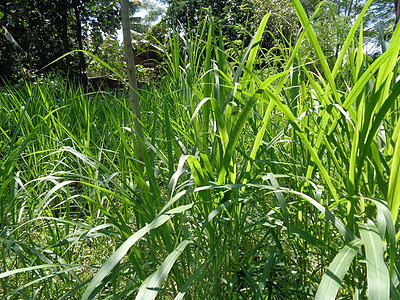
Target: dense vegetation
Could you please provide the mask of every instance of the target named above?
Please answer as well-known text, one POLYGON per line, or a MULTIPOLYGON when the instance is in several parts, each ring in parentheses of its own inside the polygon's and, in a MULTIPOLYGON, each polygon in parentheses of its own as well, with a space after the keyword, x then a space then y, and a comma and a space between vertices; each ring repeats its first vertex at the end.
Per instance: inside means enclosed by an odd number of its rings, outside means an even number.
POLYGON ((0 235, 1 243, 0 299, 155 299, 283 299, 350 299, 396 299, 400 298, 399 267, 400 145, 398 117, 400 87, 397 61, 400 48, 400 27, 396 28, 385 52, 373 62, 363 51, 362 18, 372 1, 367 3, 349 31, 335 60, 328 63, 305 11, 297 0, 294 4, 302 30, 293 45, 262 52, 259 46, 270 14, 264 17, 250 44, 237 47, 222 36, 221 30, 209 20, 195 32, 182 37, 176 32, 170 35, 167 63, 158 83, 141 86, 142 131, 133 132, 134 117, 125 91, 90 92, 54 75, 43 80, 2 88, 0 95, 0 235), (139 161, 136 139, 140 139, 144 157, 139 161), (316 57, 312 60, 304 54, 311 46, 316 57))

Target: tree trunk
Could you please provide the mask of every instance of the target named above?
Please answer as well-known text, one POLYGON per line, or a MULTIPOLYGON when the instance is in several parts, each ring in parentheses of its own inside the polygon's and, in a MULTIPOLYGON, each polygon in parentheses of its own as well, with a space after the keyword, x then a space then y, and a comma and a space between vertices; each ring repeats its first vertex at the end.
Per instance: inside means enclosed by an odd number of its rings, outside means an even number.
MULTIPOLYGON (((63 47, 63 54, 70 52, 69 42, 68 35, 68 1, 65 0, 61 0, 57 2, 58 7, 61 17, 61 26, 60 31, 61 29, 60 36, 62 41, 63 47)), ((70 56, 66 56, 64 62, 65 60, 65 70, 69 76, 72 74, 69 74, 71 61, 71 60, 70 56)))
POLYGON ((399 21, 400 17, 400 1, 398 0, 394 0, 395 10, 395 22, 394 29, 395 29, 399 21))
MULTIPOLYGON (((80 0, 76 0, 74 1, 73 2, 73 7, 75 15, 76 23, 76 35, 78 43, 78 48, 79 50, 83 50, 82 34, 82 27, 80 15, 81 13, 80 9, 81 7, 80 0)), ((78 53, 79 57, 79 68, 78 72, 79 80, 82 84, 87 85, 86 66, 85 59, 83 51, 78 53)))
POLYGON ((138 88, 137 81, 136 72, 133 54, 133 50, 131 42, 130 24, 129 13, 129 0, 121 0, 121 15, 123 31, 123 37, 125 53, 127 64, 127 69, 129 84, 129 91, 131 103, 132 110, 134 115, 134 127, 137 134, 137 139, 138 157, 140 161, 143 161, 143 155, 140 141, 141 131, 141 117, 139 101, 138 88))

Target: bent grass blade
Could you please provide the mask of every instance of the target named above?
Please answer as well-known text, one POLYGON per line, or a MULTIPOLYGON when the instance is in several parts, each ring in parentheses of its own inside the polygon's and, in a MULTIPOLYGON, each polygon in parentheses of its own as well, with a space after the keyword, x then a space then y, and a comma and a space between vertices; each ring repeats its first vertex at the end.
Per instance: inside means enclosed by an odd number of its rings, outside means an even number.
POLYGON ((174 217, 175 214, 178 214, 190 208, 194 205, 192 204, 188 205, 181 206, 171 210, 166 213, 155 218, 152 222, 141 229, 134 234, 125 241, 109 258, 103 265, 93 278, 90 283, 81 299, 86 300, 93 295, 90 295, 102 281, 122 259, 126 255, 129 250, 136 242, 153 229, 160 227, 162 225, 169 220, 174 217))
POLYGON ((340 250, 329 266, 321 281, 315 296, 315 300, 333 300, 335 299, 342 281, 347 273, 358 251, 363 244, 363 242, 359 239, 355 239, 346 244, 344 248, 340 250))

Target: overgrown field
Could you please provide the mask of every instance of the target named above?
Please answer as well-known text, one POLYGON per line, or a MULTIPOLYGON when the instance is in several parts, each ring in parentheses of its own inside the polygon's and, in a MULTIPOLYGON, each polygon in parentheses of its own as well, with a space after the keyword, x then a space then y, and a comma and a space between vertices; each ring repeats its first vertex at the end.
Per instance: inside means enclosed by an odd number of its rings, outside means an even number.
POLYGON ((93 93, 52 78, 23 86, 2 88, 0 95, 0 230, 1 236, 0 299, 134 299, 264 299, 366 299, 400 299, 399 270, 400 140, 398 62, 400 46, 400 26, 395 30, 390 44, 379 58, 373 61, 363 52, 362 15, 356 20, 336 60, 329 64, 298 1, 294 2, 303 29, 293 47, 267 52, 258 48, 269 15, 264 18, 250 45, 239 50, 222 38, 218 29, 209 24, 202 27, 192 36, 171 35, 170 56, 162 80, 141 87, 142 132, 133 132, 133 116, 126 91, 93 93), (144 157, 143 161, 138 160, 136 138, 141 140, 144 157), (315 58, 304 57, 301 49, 314 49, 315 58))

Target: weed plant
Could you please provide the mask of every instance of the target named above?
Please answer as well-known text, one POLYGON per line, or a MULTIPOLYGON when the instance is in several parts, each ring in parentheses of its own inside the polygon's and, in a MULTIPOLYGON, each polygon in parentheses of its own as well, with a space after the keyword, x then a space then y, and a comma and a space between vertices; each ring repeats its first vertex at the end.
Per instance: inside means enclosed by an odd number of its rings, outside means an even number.
POLYGON ((67 85, 61 80, 27 84, 23 87, 7 87, 0 92, 0 229, 1 237, 0 299, 153 299, 157 296, 161 299, 333 299, 399 299, 399 230, 398 213, 400 202, 400 154, 397 65, 400 42, 400 26, 395 30, 389 46, 377 60, 371 63, 363 50, 362 19, 371 1, 355 21, 332 68, 321 49, 309 21, 298 0, 293 1, 303 29, 292 47, 280 50, 280 58, 259 55, 259 46, 269 15, 265 16, 250 44, 238 49, 232 43, 227 54, 222 33, 209 20, 191 36, 180 37, 176 31, 171 36, 164 76, 157 85, 144 85, 140 91, 144 133, 140 140, 144 153, 144 162, 136 159, 136 134, 133 130, 133 118, 126 93, 88 93, 78 86, 67 85), (314 68, 302 54, 302 45, 305 41, 314 47, 319 68, 314 68))

